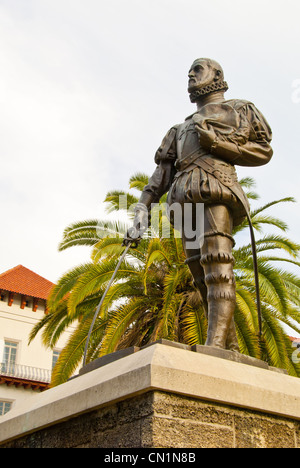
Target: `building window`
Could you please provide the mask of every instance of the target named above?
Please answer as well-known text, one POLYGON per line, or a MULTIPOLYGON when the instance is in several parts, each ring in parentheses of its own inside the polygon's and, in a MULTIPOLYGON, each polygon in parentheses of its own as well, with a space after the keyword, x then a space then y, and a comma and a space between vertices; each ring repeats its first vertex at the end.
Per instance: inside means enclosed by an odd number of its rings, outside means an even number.
POLYGON ((0 401, 0 416, 1 416, 5 415, 9 410, 10 412, 10 410, 12 406, 12 402, 4 401, 0 401))
POLYGON ((14 370, 16 362, 17 355, 18 343, 11 341, 9 341, 5 340, 4 349, 3 365, 6 372, 14 372, 14 370))
POLYGON ((55 350, 53 351, 52 360, 52 370, 54 367, 55 366, 60 354, 60 351, 59 350, 55 350))

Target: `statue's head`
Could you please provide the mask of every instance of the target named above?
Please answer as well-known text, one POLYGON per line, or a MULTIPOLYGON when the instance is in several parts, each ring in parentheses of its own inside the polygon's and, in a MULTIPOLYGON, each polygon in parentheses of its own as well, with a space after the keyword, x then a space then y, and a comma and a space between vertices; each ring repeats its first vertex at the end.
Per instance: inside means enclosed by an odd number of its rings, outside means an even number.
POLYGON ((205 58, 197 58, 193 63, 189 71, 188 77, 189 77, 188 87, 188 91, 190 95, 191 102, 195 102, 203 96, 210 93, 218 91, 222 91, 224 92, 228 90, 228 86, 224 79, 224 73, 222 67, 215 61, 211 59, 205 58))

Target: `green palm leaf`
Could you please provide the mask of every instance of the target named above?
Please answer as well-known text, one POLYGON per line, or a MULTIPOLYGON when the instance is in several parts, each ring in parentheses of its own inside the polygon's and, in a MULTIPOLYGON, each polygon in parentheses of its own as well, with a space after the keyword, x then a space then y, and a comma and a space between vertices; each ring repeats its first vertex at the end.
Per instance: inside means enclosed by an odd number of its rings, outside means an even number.
POLYGON ((134 188, 142 192, 145 187, 148 183, 149 178, 146 174, 140 173, 136 173, 130 178, 129 182, 129 186, 130 188, 134 188))
POLYGON ((110 314, 110 318, 107 327, 104 339, 101 347, 100 354, 101 356, 115 351, 117 347, 120 340, 129 326, 133 323, 137 316, 140 315, 144 308, 145 302, 144 298, 138 297, 134 297, 127 303, 119 307, 119 308, 110 314))

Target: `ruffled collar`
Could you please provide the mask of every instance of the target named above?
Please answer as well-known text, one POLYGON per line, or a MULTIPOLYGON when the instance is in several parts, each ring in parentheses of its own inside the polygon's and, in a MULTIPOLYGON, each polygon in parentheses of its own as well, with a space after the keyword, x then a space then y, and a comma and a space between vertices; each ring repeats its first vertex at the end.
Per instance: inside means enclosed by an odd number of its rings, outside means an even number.
POLYGON ((229 88, 227 82, 225 81, 219 81, 206 86, 200 89, 191 92, 190 94, 190 98, 191 102, 196 102, 199 98, 200 97, 218 91, 222 91, 226 92, 229 88))

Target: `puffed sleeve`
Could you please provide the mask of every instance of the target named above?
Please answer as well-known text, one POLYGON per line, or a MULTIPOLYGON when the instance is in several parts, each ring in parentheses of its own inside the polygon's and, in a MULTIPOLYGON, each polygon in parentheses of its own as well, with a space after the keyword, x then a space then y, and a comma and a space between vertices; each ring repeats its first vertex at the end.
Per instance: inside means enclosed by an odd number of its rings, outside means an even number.
POLYGON ((266 164, 272 159, 273 151, 270 144, 272 139, 272 132, 270 127, 265 118, 251 102, 239 109, 241 125, 237 132, 231 138, 217 137, 211 148, 211 153, 229 162, 242 166, 261 166, 266 164))
POLYGON ((155 155, 155 163, 157 164, 156 168, 147 185, 143 191, 139 203, 145 204, 147 208, 150 209, 152 203, 158 203, 160 199, 169 189, 173 181, 176 170, 174 164, 177 158, 176 147, 176 134, 178 126, 174 126, 168 132, 162 142, 155 155))
POLYGON ((162 142, 155 155, 155 163, 158 164, 163 161, 169 161, 173 162, 175 161, 177 157, 176 148, 176 135, 178 127, 178 124, 170 129, 164 138, 162 142))

